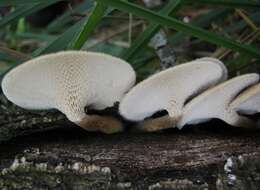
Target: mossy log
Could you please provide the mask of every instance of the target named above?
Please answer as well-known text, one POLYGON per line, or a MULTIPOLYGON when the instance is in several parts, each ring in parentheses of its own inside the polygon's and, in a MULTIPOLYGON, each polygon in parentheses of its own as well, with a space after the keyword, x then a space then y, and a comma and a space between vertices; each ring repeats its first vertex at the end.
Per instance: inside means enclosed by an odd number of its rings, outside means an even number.
POLYGON ((34 113, 21 110, 2 100, 1 107, 1 116, 0 137, 2 142, 0 146, 0 189, 12 190, 21 189, 126 189, 146 189, 153 190, 160 189, 203 190, 207 189, 214 190, 257 190, 260 186, 260 131, 230 127, 219 121, 214 121, 198 126, 188 126, 184 130, 172 129, 157 133, 142 133, 127 131, 123 133, 111 135, 106 135, 98 133, 89 133, 75 126, 67 121, 64 116, 57 112, 40 112, 34 113))

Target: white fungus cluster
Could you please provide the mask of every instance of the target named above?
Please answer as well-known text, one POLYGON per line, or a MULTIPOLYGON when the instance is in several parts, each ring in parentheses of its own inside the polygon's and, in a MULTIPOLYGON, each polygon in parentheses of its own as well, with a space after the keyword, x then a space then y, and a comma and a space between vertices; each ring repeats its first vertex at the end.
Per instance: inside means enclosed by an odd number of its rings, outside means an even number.
POLYGON ((212 58, 203 58, 173 67, 156 74, 141 82, 132 88, 135 82, 135 73, 132 67, 127 62, 109 55, 98 53, 79 51, 67 51, 41 56, 31 60, 15 68, 5 75, 2 82, 2 88, 3 92, 8 99, 19 106, 28 109, 45 109, 56 108, 65 114, 69 120, 89 131, 100 131, 106 133, 112 133, 120 131, 124 128, 119 120, 114 117, 95 114, 88 114, 89 108, 93 110, 103 110, 113 106, 116 102, 120 102, 119 107, 119 114, 127 120, 138 122, 141 129, 148 131, 154 131, 172 127, 182 128, 185 124, 197 124, 213 118, 218 118, 233 126, 242 126, 255 125, 252 121, 246 117, 239 114, 253 114, 260 111, 260 84, 256 84, 259 80, 259 74, 250 74, 242 75, 226 81, 227 77, 227 70, 223 63, 216 59, 212 58), (145 119, 162 110, 167 111, 168 115, 157 118, 145 119))
POLYGON ((245 116, 240 115, 240 113, 247 114, 253 114, 260 111, 260 84, 256 84, 259 80, 259 75, 254 73, 239 76, 226 81, 227 77, 227 70, 223 63, 216 59, 212 58, 203 58, 190 62, 174 67, 153 75, 147 79, 139 83, 126 94, 120 104, 119 110, 124 117, 130 120, 140 122, 139 127, 143 130, 150 131, 154 131, 177 126, 180 130, 185 124, 196 124, 204 122, 214 118, 222 120, 231 125, 245 127, 254 126, 255 124, 252 120, 245 116), (163 110, 167 111, 168 115, 157 118, 149 118, 155 113, 163 110))

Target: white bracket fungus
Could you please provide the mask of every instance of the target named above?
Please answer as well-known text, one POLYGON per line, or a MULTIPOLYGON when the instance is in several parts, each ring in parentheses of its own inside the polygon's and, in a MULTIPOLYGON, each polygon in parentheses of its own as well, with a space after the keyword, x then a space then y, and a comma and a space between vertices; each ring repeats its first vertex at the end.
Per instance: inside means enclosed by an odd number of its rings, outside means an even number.
POLYGON ((129 64, 122 60, 105 54, 80 51, 67 51, 41 56, 31 60, 13 69, 5 75, 2 81, 2 88, 3 92, 8 99, 19 106, 28 109, 50 109, 54 108, 59 110, 65 114, 69 120, 89 131, 100 131, 106 133, 112 133, 120 131, 123 129, 121 122, 114 117, 99 114, 101 110, 112 107, 116 102, 120 102, 119 109, 120 114, 128 121, 140 122, 139 128, 146 131, 155 131, 167 128, 174 127, 182 128, 186 124, 195 124, 203 122, 213 118, 218 118, 233 126, 243 126, 253 125, 253 121, 244 116, 239 115, 239 113, 252 114, 260 111, 260 84, 255 85, 259 80, 259 74, 249 74, 240 76, 224 82, 227 78, 227 70, 223 63, 216 59, 212 58, 203 58, 173 67, 156 74, 141 82, 134 87, 129 91, 135 82, 135 72, 129 64), (161 116, 157 118, 148 118, 161 111, 167 111, 168 115, 161 116))
POLYGON ((178 127, 181 128, 186 124, 196 124, 207 121, 207 120, 215 118, 220 119, 233 126, 239 126, 243 127, 253 125, 253 122, 249 119, 238 114, 231 105, 232 100, 243 90, 259 81, 259 74, 245 74, 247 75, 242 75, 229 80, 218 85, 212 88, 207 90, 193 99, 184 107, 183 111, 183 115, 178 123, 178 127))
POLYGON ((170 116, 165 116, 155 119, 147 120, 139 126, 146 131, 154 131, 170 127, 175 127, 176 122, 182 114, 182 110, 185 102, 190 98, 196 95, 206 89, 219 83, 227 78, 227 71, 223 63, 216 59, 212 58, 203 58, 171 68, 156 74, 141 82, 129 91, 120 103, 119 108, 120 114, 125 118, 131 121, 141 121, 159 111, 166 110, 170 116))
POLYGON ((95 115, 86 115, 84 108, 89 106, 92 109, 100 110, 113 106, 115 102, 120 101, 123 96, 135 83, 135 72, 129 64, 118 58, 99 53, 79 51, 65 51, 63 52, 55 53, 38 57, 27 62, 13 69, 3 78, 2 85, 3 92, 7 98, 18 106, 28 109, 47 109, 56 108, 65 114, 69 120, 89 131, 101 131, 107 133, 112 133, 122 130, 122 124, 114 118, 110 117, 95 115))

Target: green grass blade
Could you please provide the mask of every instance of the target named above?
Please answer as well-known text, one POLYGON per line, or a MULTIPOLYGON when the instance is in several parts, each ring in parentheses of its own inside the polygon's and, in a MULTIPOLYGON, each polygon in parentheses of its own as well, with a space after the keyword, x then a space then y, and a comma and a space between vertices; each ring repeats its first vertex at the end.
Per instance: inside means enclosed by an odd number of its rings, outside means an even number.
POLYGON ((33 52, 33 56, 38 56, 42 54, 45 54, 55 52, 66 49, 68 45, 77 33, 82 30, 82 26, 83 24, 87 19, 88 18, 85 18, 83 19, 72 26, 64 32, 64 33, 57 37, 52 41, 45 46, 37 49, 37 50, 33 52))
POLYGON ((216 6, 223 6, 237 8, 239 7, 244 8, 260 8, 260 3, 255 1, 247 0, 194 0, 185 0, 186 3, 197 4, 204 4, 216 6))
MULTIPOLYGON (((156 23, 152 23, 147 27, 145 31, 142 32, 133 43, 130 48, 124 51, 122 56, 125 60, 129 60, 133 57, 136 52, 140 50, 140 48, 141 48, 148 43, 151 38, 158 32, 161 27, 160 25, 156 23)), ((174 1, 170 1, 159 13, 160 14, 168 16, 176 12, 180 7, 182 0, 178 0, 174 1)))
POLYGON ((107 8, 108 7, 100 3, 97 3, 94 9, 86 21, 83 25, 82 29, 75 37, 70 46, 70 50, 71 49, 79 50, 84 44, 90 35, 92 31, 93 31, 105 14, 107 8))
POLYGON ((254 57, 260 58, 260 50, 247 45, 242 44, 235 41, 219 35, 212 33, 200 28, 187 24, 176 19, 164 16, 159 15, 159 14, 149 10, 141 7, 132 3, 126 2, 119 0, 98 0, 96 1, 101 2, 107 5, 109 5, 120 10, 125 11, 146 19, 150 21, 151 22, 156 22, 162 25, 176 29, 176 30, 184 32, 190 35, 201 39, 220 46, 231 49, 235 51, 248 54, 254 57))
POLYGON ((26 5, 18 6, 16 9, 5 16, 0 20, 0 27, 2 27, 12 22, 17 20, 22 17, 24 17, 35 12, 44 8, 58 1, 56 0, 54 1, 41 3, 26 5))
POLYGON ((0 0, 0 6, 15 5, 27 5, 27 6, 31 4, 40 3, 53 3, 59 1, 65 1, 63 0, 0 0))
POLYGON ((88 1, 84 1, 78 5, 74 8, 73 7, 73 11, 69 10, 68 10, 63 14, 51 22, 47 27, 46 31, 49 32, 57 31, 58 30, 67 24, 73 21, 73 17, 70 15, 75 12, 76 13, 88 13, 92 8, 94 4, 94 0, 86 0, 88 1))
MULTIPOLYGON (((229 14, 233 12, 233 9, 227 8, 223 9, 216 9, 209 12, 201 15, 196 18, 189 23, 192 25, 202 27, 209 27, 213 20, 215 22, 221 19, 223 19, 229 14)), ((187 36, 188 35, 182 32, 178 32, 174 34, 173 34, 171 38, 170 36, 170 40, 172 44, 177 45, 183 42, 184 40, 187 36)))
POLYGON ((30 39, 34 39, 42 41, 46 41, 49 42, 55 39, 56 39, 57 36, 53 35, 49 35, 45 33, 40 33, 24 32, 18 32, 16 33, 17 37, 21 38, 30 39))

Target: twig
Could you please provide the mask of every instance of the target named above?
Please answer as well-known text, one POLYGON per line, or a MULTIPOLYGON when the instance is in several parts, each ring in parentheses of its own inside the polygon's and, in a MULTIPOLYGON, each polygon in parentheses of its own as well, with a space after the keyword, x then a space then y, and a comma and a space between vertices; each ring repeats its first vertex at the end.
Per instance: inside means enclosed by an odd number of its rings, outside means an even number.
MULTIPOLYGON (((220 47, 222 48, 217 49, 211 56, 214 57, 221 59, 222 59, 228 55, 228 54, 232 52, 232 50, 224 48, 220 47)), ((245 35, 243 34, 241 34, 239 38, 239 42, 243 42, 243 43, 247 42, 249 44, 251 43, 256 39, 257 35, 255 31, 253 32, 252 32, 248 35, 244 37, 241 37, 245 35)))
POLYGON ((32 57, 28 55, 17 51, 3 46, 0 46, 0 51, 1 51, 10 55, 18 59, 18 60, 25 61, 30 60, 32 57))
POLYGON ((254 30, 259 32, 259 29, 249 17, 244 13, 243 12, 242 10, 238 9, 236 9, 236 12, 240 15, 238 16, 242 17, 245 22, 254 30))
MULTIPOLYGON (((249 17, 240 9, 237 9, 235 10, 242 19, 247 23, 249 27, 253 29, 254 32, 250 33, 250 34, 244 37, 242 37, 243 35, 244 34, 240 35, 240 42, 247 42, 249 44, 253 42, 260 34, 260 30, 259 29, 249 17)), ((218 57, 220 59, 224 58, 226 56, 233 51, 225 48, 221 48, 216 51, 215 52, 212 56, 214 57, 218 57)))

